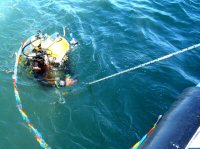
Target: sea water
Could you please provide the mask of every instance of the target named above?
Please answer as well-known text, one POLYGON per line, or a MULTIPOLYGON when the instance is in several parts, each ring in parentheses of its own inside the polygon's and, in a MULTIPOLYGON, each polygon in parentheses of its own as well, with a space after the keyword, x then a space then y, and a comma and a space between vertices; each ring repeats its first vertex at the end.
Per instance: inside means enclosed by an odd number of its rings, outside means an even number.
POLYGON ((53 149, 128 149, 135 143, 152 127, 158 116, 166 112, 184 89, 197 84, 200 80, 200 49, 194 50, 120 76, 88 87, 85 83, 116 73, 137 65, 190 46, 194 44, 200 43, 200 4, 199 0, 188 0, 184 1, 176 0, 171 1, 149 0, 92 0, 88 1, 78 0, 0 0, 0 7, 0 125, 0 149, 40 149, 39 145, 34 138, 33 134, 27 127, 17 110, 12 82, 13 69, 15 61, 15 53, 26 38, 34 34, 39 30, 51 34, 57 31, 61 33, 64 26, 69 27, 68 35, 71 31, 80 44, 70 55, 71 66, 75 79, 78 79, 78 84, 70 88, 65 88, 59 89, 60 94, 53 88, 43 86, 38 82, 29 74, 20 69, 18 75, 19 79, 18 86, 24 109, 28 115, 35 127, 42 133, 43 137, 53 149), (66 101, 64 104, 58 101, 62 100, 66 101))

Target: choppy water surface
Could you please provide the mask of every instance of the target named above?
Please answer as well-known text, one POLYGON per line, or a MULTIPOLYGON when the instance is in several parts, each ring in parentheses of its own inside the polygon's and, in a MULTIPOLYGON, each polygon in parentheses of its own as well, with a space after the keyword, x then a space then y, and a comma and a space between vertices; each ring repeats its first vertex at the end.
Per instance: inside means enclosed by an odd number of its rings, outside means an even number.
POLYGON ((176 0, 171 1, 149 0, 95 0, 86 1, 80 0, 38 0, 34 1, 20 0, 0 0, 0 7, 0 81, 0 129, 1 135, 0 144, 0 148, 5 149, 24 149, 29 148, 36 149, 40 149, 40 147, 26 126, 16 108, 14 94, 12 84, 12 77, 15 58, 14 54, 18 49, 24 39, 33 34, 39 29, 50 34, 56 31, 62 32, 62 27, 67 26, 73 32, 80 44, 79 48, 71 54, 72 67, 75 75, 79 81, 78 85, 69 89, 60 89, 60 91, 70 90, 68 95, 64 96, 66 103, 62 104, 54 103, 60 99, 54 89, 44 87, 22 71, 19 72, 19 89, 22 99, 23 105, 33 123, 42 133, 46 140, 53 149, 128 149, 146 133, 156 120, 158 115, 166 112, 182 90, 199 82, 200 78, 200 71, 199 67, 200 55, 200 49, 189 52, 161 62, 89 87, 84 87, 84 83, 115 73, 136 65, 192 45, 200 42, 200 32, 199 28, 200 24, 200 2, 197 0, 188 0, 184 1, 176 0))

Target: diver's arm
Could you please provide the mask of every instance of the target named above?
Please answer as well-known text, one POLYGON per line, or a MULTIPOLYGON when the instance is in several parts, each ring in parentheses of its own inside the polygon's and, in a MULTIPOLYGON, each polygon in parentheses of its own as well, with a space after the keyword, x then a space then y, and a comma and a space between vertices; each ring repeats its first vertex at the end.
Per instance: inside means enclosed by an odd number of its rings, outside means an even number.
POLYGON ((69 86, 73 85, 77 83, 77 80, 72 79, 70 76, 68 76, 63 80, 59 78, 56 78, 55 83, 55 85, 59 88, 60 87, 69 86))
POLYGON ((66 83, 65 84, 66 86, 70 86, 76 84, 77 82, 77 80, 72 79, 69 77, 68 76, 65 80, 66 83))

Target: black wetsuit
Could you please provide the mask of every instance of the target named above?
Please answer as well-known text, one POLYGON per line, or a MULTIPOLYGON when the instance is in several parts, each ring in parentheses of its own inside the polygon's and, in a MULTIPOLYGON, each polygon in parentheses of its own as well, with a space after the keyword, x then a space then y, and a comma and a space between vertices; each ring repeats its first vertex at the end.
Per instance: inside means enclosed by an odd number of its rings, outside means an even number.
POLYGON ((30 64, 32 68, 37 67, 41 69, 33 69, 33 74, 35 78, 43 84, 45 85, 52 86, 56 86, 58 87, 65 86, 66 82, 65 83, 66 73, 68 76, 72 76, 69 74, 71 74, 70 65, 68 61, 66 61, 60 66, 57 64, 52 64, 48 66, 44 63, 44 59, 41 57, 37 57, 32 60, 30 64))

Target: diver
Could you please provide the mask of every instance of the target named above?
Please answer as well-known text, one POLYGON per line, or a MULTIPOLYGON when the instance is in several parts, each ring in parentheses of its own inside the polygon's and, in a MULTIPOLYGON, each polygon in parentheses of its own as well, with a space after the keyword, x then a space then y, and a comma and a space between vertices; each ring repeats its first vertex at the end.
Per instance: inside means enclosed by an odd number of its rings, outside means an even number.
POLYGON ((26 41, 25 46, 23 46, 22 52, 22 56, 25 66, 29 68, 30 72, 32 73, 35 78, 44 84, 58 87, 69 86, 73 85, 78 82, 76 81, 78 80, 73 79, 71 69, 70 70, 69 53, 72 48, 78 45, 78 43, 71 33, 70 35, 71 39, 70 43, 62 36, 58 33, 55 33, 50 36, 46 34, 42 34, 39 30, 36 35, 32 36, 26 41))

